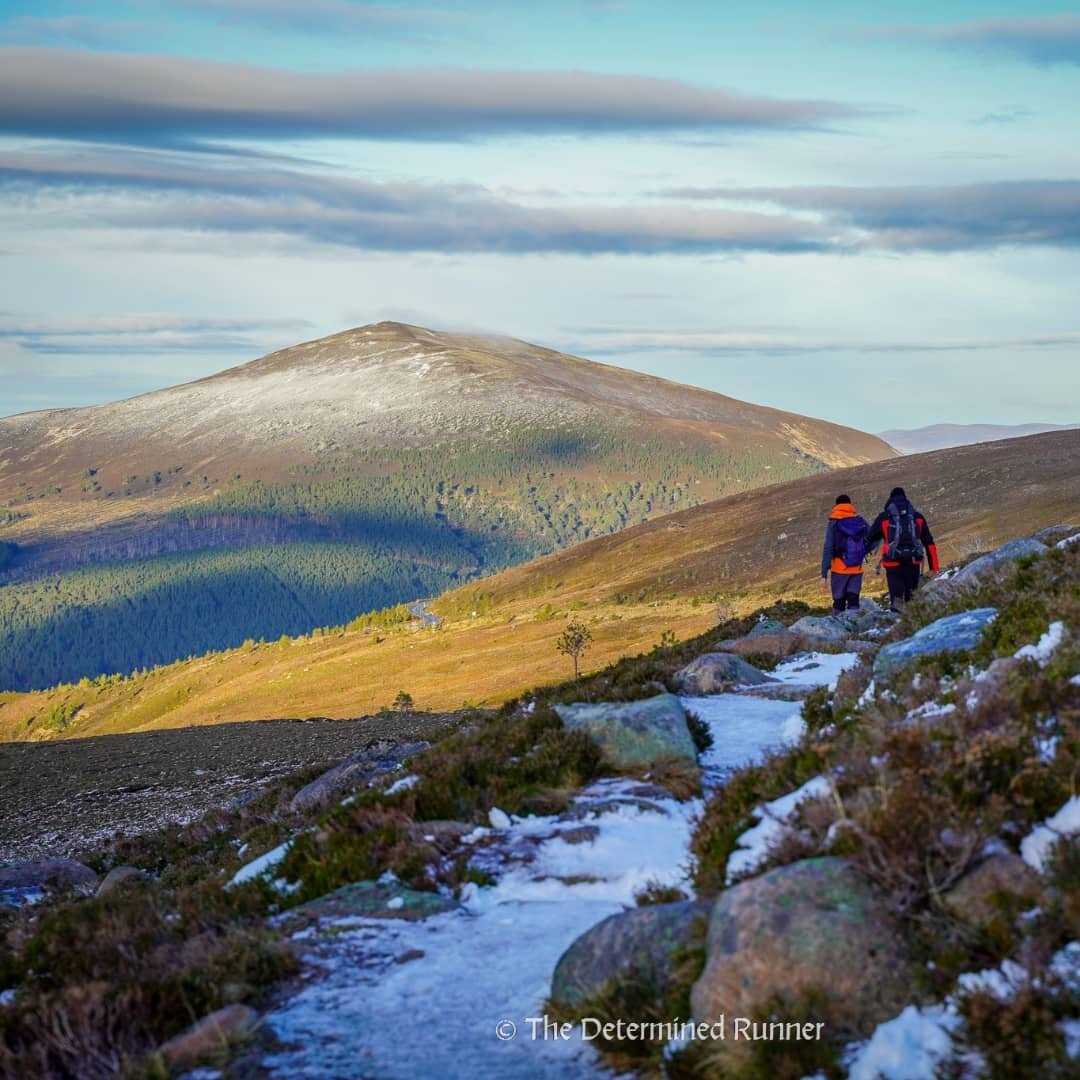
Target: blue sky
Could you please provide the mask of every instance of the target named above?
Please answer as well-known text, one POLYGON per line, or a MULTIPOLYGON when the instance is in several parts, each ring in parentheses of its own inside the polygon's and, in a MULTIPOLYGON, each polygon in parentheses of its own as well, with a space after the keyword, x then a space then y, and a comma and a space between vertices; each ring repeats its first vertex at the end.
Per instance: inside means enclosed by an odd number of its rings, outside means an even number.
POLYGON ((1075 104, 1080 98, 1080 13, 1054 5, 954 4, 547 2, 358 3, 351 0, 135 0, 100 4, 0 2, 0 414, 110 400, 211 373, 278 347, 382 318, 501 333, 872 430, 937 422, 1079 422, 1080 145, 1075 137, 1075 104))

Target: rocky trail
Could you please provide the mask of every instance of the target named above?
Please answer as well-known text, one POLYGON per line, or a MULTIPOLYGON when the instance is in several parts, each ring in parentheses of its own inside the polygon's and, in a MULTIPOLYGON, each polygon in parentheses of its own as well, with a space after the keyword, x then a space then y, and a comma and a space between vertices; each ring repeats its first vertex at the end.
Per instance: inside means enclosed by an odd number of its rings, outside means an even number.
MULTIPOLYGON (((556 965, 563 952, 590 927, 634 904, 634 895, 651 881, 692 891, 687 878, 691 824, 704 805, 699 798, 680 803, 663 789, 637 780, 601 780, 581 791, 567 812, 557 817, 510 818, 493 810, 491 828, 479 828, 466 838, 474 853, 470 862, 496 878, 494 886, 469 886, 461 904, 423 919, 374 918, 340 912, 298 932, 308 954, 308 985, 266 1017, 266 1024, 284 1047, 263 1062, 273 1076, 325 1078, 372 1076, 406 1079, 420 1075, 498 1080, 610 1075, 582 1038, 545 1040, 530 1019, 542 1016, 556 965)), ((709 724, 715 742, 702 758, 707 792, 729 772, 798 737, 802 729, 799 703, 764 700, 735 692, 680 700, 709 724)), ((858 659, 856 654, 799 656, 772 673, 777 680, 827 686, 858 659)), ((387 906, 407 915, 413 898, 387 881, 387 906)))

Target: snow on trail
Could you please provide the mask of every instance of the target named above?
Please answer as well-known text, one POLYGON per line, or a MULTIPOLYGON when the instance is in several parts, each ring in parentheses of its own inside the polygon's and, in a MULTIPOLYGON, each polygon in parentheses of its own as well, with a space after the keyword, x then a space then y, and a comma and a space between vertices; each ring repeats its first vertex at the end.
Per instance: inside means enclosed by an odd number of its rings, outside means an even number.
MULTIPOLYGON (((493 887, 467 886, 461 909, 417 922, 355 918, 337 920, 330 935, 310 937, 313 980, 265 1020, 285 1048, 263 1060, 271 1076, 327 1079, 366 1077, 396 1080, 435 1075, 446 1080, 533 1080, 611 1076, 591 1047, 576 1037, 566 1042, 532 1037, 529 1018, 541 1016, 556 962, 571 942, 599 921, 634 904, 633 896, 649 879, 686 886, 692 821, 702 808, 701 799, 680 803, 633 779, 604 779, 581 791, 570 811, 560 817, 511 818, 509 828, 474 830, 474 864, 497 875, 493 887), (586 824, 597 828, 592 841, 569 843, 559 835, 586 824)), ((803 731, 799 705, 728 694, 682 700, 711 726, 715 744, 703 757, 707 786, 713 786, 724 774, 795 738, 803 731)), ((798 681, 832 681, 838 676, 835 663, 799 674, 798 681)))

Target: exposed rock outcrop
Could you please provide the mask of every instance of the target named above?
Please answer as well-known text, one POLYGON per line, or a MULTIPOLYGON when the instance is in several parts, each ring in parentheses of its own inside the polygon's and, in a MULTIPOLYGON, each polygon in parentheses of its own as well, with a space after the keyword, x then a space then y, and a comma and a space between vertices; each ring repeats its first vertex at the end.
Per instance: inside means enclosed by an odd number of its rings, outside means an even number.
POLYGON ((985 630, 997 615, 997 608, 979 608, 942 618, 924 627, 911 637, 888 645, 881 649, 874 662, 874 678, 884 677, 911 664, 919 658, 969 650, 977 646, 985 630))
POLYGON ((674 684, 679 693, 687 695, 706 695, 721 692, 736 686, 754 686, 774 681, 764 673, 740 657, 730 653, 707 653, 697 658, 674 675, 674 684))

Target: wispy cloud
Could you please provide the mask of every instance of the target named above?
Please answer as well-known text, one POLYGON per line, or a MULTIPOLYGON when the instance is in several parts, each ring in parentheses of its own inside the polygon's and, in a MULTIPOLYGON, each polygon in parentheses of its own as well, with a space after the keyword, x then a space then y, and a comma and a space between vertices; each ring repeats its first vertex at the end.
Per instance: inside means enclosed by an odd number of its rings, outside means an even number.
POLYGON ((504 134, 652 132, 697 129, 730 130, 813 130, 866 114, 863 109, 835 102, 758 97, 662 78, 569 71, 487 71, 456 69, 405 69, 317 74, 167 56, 133 55, 10 46, 0 48, 0 133, 84 137, 123 137, 154 141, 177 137, 314 137, 342 135, 382 139, 450 140, 504 134))
POLYGON ((123 46, 135 40, 137 35, 153 28, 153 24, 139 20, 106 18, 96 16, 71 14, 47 16, 23 15, 15 16, 0 24, 0 40, 30 44, 73 45, 95 48, 123 46))
POLYGON ((865 32, 865 36, 925 43, 986 56, 1018 60, 1041 66, 1061 64, 1080 65, 1080 14, 1065 13, 1046 16, 989 18, 936 27, 905 25, 876 28, 865 32))
POLYGON ((1032 111, 1026 107, 1015 105, 1003 105, 974 118, 972 122, 978 125, 1003 125, 1012 124, 1029 119, 1034 115, 1032 111))
POLYGON ((258 26, 277 31, 285 30, 307 34, 342 33, 369 36, 400 36, 414 38, 426 38, 473 22, 466 13, 340 0, 173 0, 169 7, 212 16, 220 23, 247 26, 258 26))
POLYGON ((788 214, 681 206, 536 206, 497 196, 479 185, 374 181, 291 170, 230 165, 178 154, 65 150, 57 153, 0 151, 0 185, 40 203, 46 190, 80 195, 74 204, 45 206, 41 222, 65 229, 98 227, 278 234, 318 243, 376 251, 614 254, 697 253, 757 251, 794 252, 820 250, 836 244, 835 232, 788 214))
POLYGON ((568 341, 582 346, 591 354, 610 354, 659 351, 710 354, 764 354, 781 356, 823 352, 863 354, 881 353, 970 352, 988 350, 1051 349, 1075 349, 1080 346, 1080 331, 1004 338, 947 338, 876 339, 712 330, 682 331, 596 327, 569 328, 564 332, 568 341))
POLYGON ((156 313, 132 314, 84 319, 36 319, 0 314, 0 341, 9 341, 29 353, 51 355, 152 355, 170 353, 256 351, 272 341, 289 340, 312 325, 306 320, 297 318, 251 319, 191 316, 156 313))
POLYGON ((706 188, 679 187, 658 193, 679 200, 721 201, 763 204, 809 215, 836 228, 849 228, 859 232, 859 246, 896 250, 956 251, 1018 245, 1077 246, 1080 242, 1080 181, 1070 179, 1013 181, 944 186, 736 188, 727 186, 706 188))

